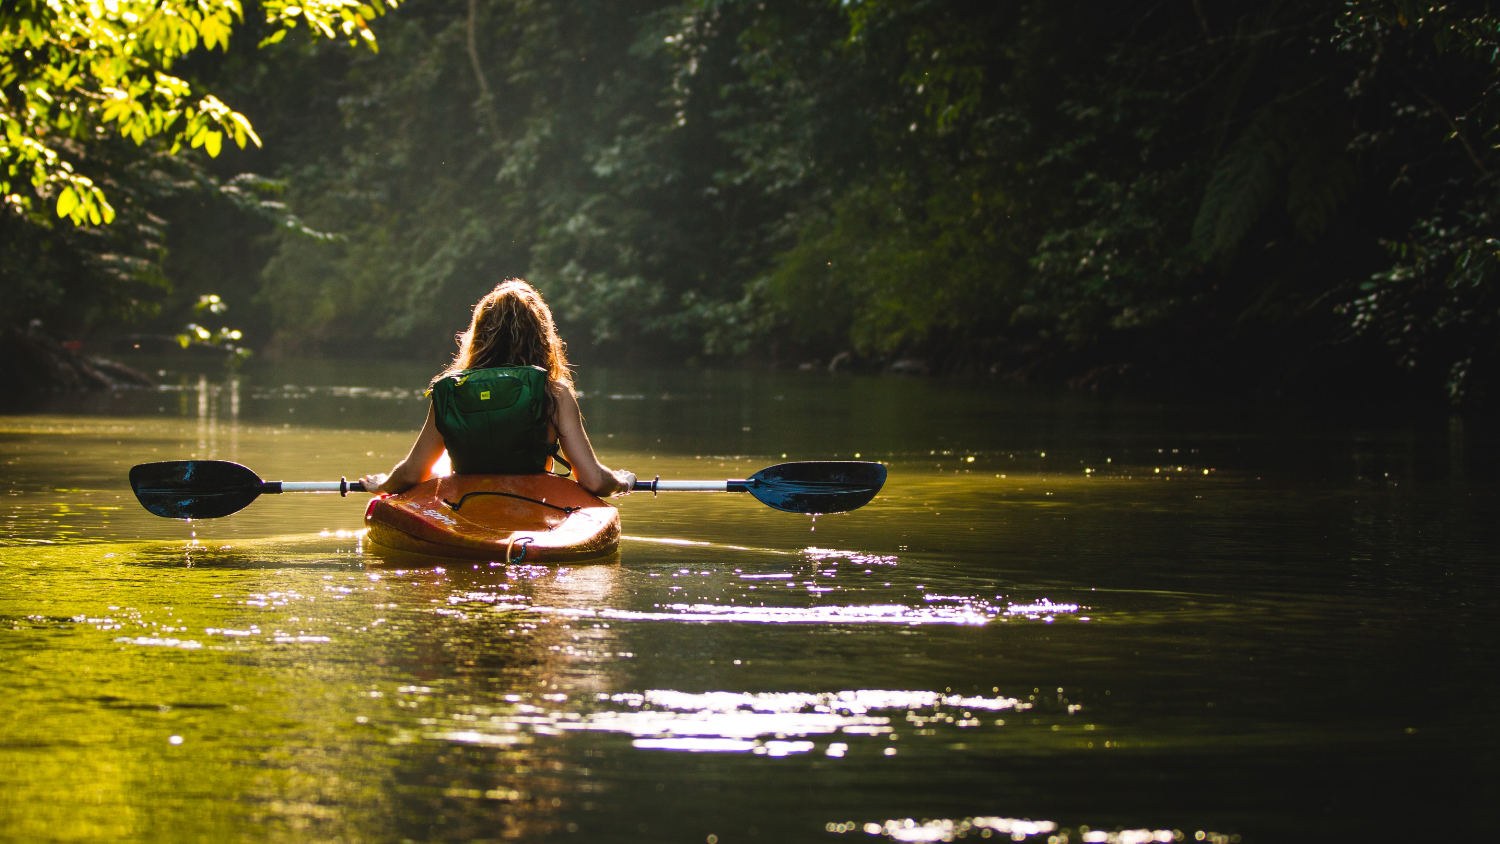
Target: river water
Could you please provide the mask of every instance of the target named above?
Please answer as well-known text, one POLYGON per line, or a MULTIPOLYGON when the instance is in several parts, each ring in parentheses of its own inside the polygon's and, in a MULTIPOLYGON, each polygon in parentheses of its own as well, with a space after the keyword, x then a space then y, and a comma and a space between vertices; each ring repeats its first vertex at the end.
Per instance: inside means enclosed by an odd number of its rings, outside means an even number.
POLYGON ((626 536, 619 557, 601 564, 545 567, 383 557, 359 533, 365 496, 271 496, 224 520, 183 523, 150 517, 132 499, 125 476, 132 463, 197 456, 241 461, 268 479, 325 480, 387 468, 404 452, 424 414, 419 367, 266 362, 234 381, 164 370, 165 389, 13 402, 0 417, 0 474, 6 494, 0 564, 0 841, 609 841, 706 842, 1011 840, 1041 842, 1436 840, 1482 832, 1497 802, 1496 442, 1472 420, 1351 412, 1168 405, 1016 390, 987 382, 755 373, 583 370, 579 385, 591 435, 605 463, 668 479, 741 477, 783 459, 878 459, 891 467, 884 493, 857 513, 808 519, 722 493, 635 494, 618 501, 626 536))

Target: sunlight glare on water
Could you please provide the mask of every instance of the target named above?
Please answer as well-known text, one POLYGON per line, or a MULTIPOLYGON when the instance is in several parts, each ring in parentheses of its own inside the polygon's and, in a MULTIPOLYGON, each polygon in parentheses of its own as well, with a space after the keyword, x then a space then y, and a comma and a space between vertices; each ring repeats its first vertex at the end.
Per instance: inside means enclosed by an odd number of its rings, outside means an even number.
MULTIPOLYGON (((892 717, 884 712, 903 710, 905 721, 924 724, 931 721, 955 723, 948 710, 960 712, 958 728, 981 725, 970 711, 1026 710, 1031 705, 1007 698, 970 698, 926 692, 862 690, 818 694, 796 693, 751 694, 726 692, 690 693, 654 689, 641 694, 597 694, 595 704, 627 707, 581 711, 518 703, 508 715, 488 715, 487 731, 459 730, 430 734, 428 738, 469 743, 515 743, 524 734, 556 735, 567 730, 620 733, 636 737, 632 744, 636 748, 704 752, 748 752, 778 756, 815 750, 815 741, 783 741, 788 737, 841 735, 884 738, 893 732, 892 717)), ((836 748, 830 755, 856 755, 849 742, 828 742, 824 748, 836 748)), ((567 695, 545 696, 562 705, 567 695)))

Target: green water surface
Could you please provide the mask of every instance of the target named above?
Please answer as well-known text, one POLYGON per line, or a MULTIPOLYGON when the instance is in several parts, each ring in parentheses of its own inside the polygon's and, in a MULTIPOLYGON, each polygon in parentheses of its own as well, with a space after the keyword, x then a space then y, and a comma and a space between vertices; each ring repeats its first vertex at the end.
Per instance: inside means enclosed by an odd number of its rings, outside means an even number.
POLYGON ((419 367, 267 363, 236 381, 166 371, 165 389, 15 401, 0 418, 0 690, 0 841, 547 841, 736 842, 1003 839, 1039 842, 1465 840, 1488 829, 1497 789, 1497 496, 1493 442, 1474 420, 1286 409, 1193 407, 1019 391, 989 383, 768 374, 584 370, 581 402, 602 460, 645 477, 723 479, 791 459, 875 459, 891 466, 886 491, 860 512, 810 520, 728 494, 636 494, 618 501, 626 536, 619 557, 604 564, 549 567, 385 557, 359 533, 365 496, 268 496, 234 517, 192 524, 155 519, 135 505, 125 478, 132 463, 197 456, 239 461, 271 480, 327 480, 387 468, 405 451, 424 414, 419 367))

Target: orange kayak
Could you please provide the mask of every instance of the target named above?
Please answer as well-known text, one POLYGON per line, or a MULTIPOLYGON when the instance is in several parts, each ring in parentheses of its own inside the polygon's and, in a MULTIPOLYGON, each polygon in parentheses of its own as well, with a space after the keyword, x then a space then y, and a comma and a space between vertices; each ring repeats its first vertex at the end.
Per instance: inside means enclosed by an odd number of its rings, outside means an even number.
POLYGON ((431 479, 399 495, 373 499, 364 514, 370 541, 387 548, 429 555, 517 563, 573 562, 609 556, 619 548, 620 526, 618 511, 571 480, 544 474, 528 475, 460 475, 431 479))

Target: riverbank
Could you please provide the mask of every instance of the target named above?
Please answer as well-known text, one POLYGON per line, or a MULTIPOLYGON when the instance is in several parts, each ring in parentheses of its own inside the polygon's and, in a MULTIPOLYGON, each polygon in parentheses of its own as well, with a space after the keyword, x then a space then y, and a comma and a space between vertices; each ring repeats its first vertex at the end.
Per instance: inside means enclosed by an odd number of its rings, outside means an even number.
POLYGON ((105 358, 86 355, 78 349, 35 330, 0 326, 0 356, 7 364, 0 368, 0 395, 11 394, 65 391, 110 390, 155 386, 155 382, 150 376, 130 366, 105 358))

